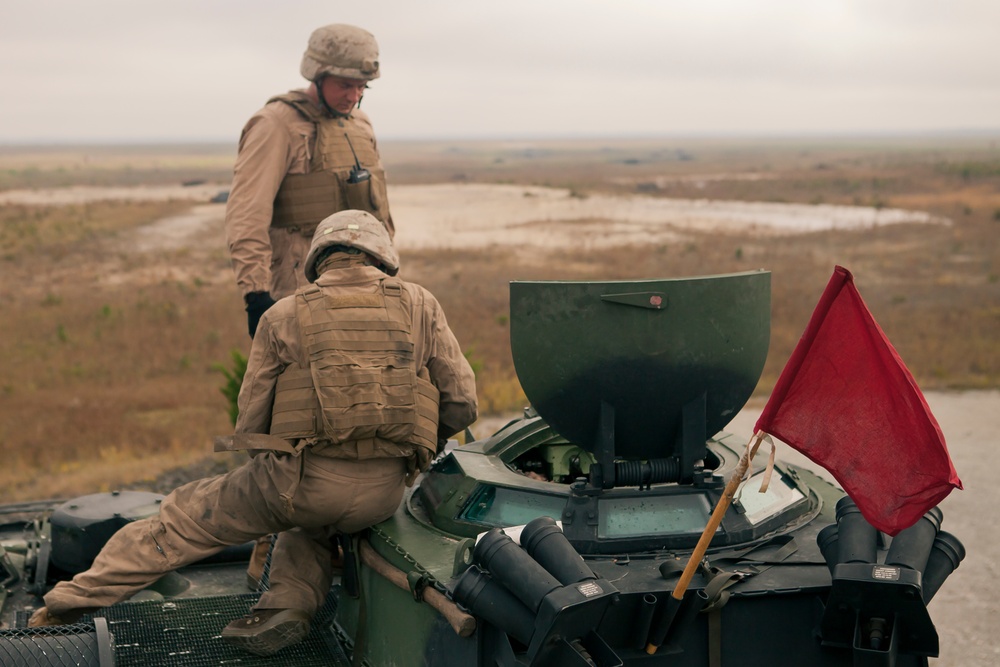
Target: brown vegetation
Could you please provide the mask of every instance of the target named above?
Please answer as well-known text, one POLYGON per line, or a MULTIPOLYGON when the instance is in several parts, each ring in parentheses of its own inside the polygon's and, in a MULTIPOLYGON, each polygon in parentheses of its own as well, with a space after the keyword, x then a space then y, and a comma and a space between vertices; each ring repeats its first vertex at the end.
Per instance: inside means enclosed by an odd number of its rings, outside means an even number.
MULTIPOLYGON (((508 350, 508 281, 515 279, 633 279, 701 275, 762 268, 772 271, 773 311, 771 351, 758 392, 765 395, 775 381, 836 263, 852 270, 865 301, 923 388, 975 388, 1000 386, 1000 148, 986 140, 903 144, 658 142, 490 144, 385 144, 385 157, 392 182, 486 181, 565 186, 581 197, 597 191, 676 197, 858 204, 921 209, 952 220, 948 225, 897 225, 852 232, 820 232, 763 239, 750 234, 707 235, 688 232, 685 243, 548 255, 514 249, 403 252, 403 277, 422 283, 438 296, 477 371, 483 413, 509 412, 524 405, 508 350)), ((76 207, 0 206, 0 359, 0 451, 6 464, 0 471, 0 501, 90 493, 151 479, 163 471, 203 460, 212 436, 230 430, 217 364, 229 364, 231 349, 249 349, 244 315, 222 245, 166 251, 156 257, 164 267, 138 284, 94 283, 87 258, 117 256, 124 272, 140 268, 108 239, 125 230, 178 211, 185 204, 105 202, 76 207)), ((44 160, 25 150, 0 150, 0 189, 84 183, 115 184, 229 177, 230 147, 196 153, 112 150, 81 162, 81 151, 43 152, 44 160)), ((212 465, 228 464, 232 459, 218 456, 212 465)))

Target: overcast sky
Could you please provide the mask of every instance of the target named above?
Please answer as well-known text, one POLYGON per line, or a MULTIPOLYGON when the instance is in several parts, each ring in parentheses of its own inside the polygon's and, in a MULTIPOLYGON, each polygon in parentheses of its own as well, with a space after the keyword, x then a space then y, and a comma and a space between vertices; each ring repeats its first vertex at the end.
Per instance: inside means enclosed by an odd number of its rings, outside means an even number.
POLYGON ((373 31, 380 45, 383 73, 363 100, 381 138, 644 136, 820 134, 1000 130, 1000 0, 362 0, 4 0, 0 6, 0 142, 177 141, 191 140, 236 141, 244 121, 272 95, 304 85, 297 68, 311 30, 321 25, 343 21, 373 31))

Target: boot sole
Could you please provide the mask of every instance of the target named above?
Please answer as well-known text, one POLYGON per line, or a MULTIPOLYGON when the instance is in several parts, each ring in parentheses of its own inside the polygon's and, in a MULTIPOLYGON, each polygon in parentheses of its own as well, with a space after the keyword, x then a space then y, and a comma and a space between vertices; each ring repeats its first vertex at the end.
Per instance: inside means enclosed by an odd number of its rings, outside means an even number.
POLYGON ((308 621, 294 618, 283 620, 252 633, 233 633, 227 634, 224 630, 221 636, 223 640, 246 651, 259 656, 269 656, 288 646, 300 642, 308 635, 310 627, 308 621))

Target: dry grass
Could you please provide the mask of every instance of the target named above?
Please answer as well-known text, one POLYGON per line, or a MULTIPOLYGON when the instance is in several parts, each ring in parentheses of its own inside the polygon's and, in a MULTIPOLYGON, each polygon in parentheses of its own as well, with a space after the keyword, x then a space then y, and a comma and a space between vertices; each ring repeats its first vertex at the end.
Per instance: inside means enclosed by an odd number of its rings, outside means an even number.
MULTIPOLYGON (((572 188, 582 196, 591 191, 642 192, 657 196, 885 205, 918 208, 953 220, 951 225, 902 225, 852 232, 821 232, 762 240, 752 235, 697 236, 682 244, 546 256, 533 249, 403 253, 404 278, 424 284, 437 295, 476 370, 483 414, 517 411, 524 403, 509 353, 508 282, 513 279, 635 279, 698 275, 762 268, 772 271, 772 345, 758 393, 765 395, 775 381, 836 264, 851 268, 866 302, 924 389, 1000 387, 1000 150, 988 142, 889 144, 760 145, 707 142, 679 145, 660 143, 497 145, 386 144, 385 157, 393 183, 456 180, 552 184, 572 188)), ((217 363, 228 364, 230 349, 248 350, 244 315, 222 248, 164 254, 161 259, 179 275, 127 287, 97 287, 75 276, 76 264, 108 251, 107 237, 176 211, 179 205, 106 203, 74 208, 0 207, 3 275, 0 292, 0 452, 6 464, 0 472, 0 502, 86 493, 151 480, 165 470, 202 461, 213 436, 230 430, 217 363)), ((30 159, 0 150, 0 188, 79 183, 173 182, 218 172, 221 157, 170 151, 160 156, 147 149, 72 168, 52 151, 30 159)), ((231 464, 231 458, 217 457, 209 467, 231 464)))
POLYGON ((190 208, 190 203, 177 201, 165 203, 151 202, 100 201, 68 206, 3 205, 0 209, 0 258, 11 263, 19 257, 32 256, 37 259, 60 260, 70 255, 82 244, 90 240, 107 239, 121 231, 152 222, 168 215, 173 215, 190 208))
POLYGON ((123 145, 119 146, 90 145, 70 146, 0 146, 0 190, 80 185, 101 186, 122 186, 144 184, 174 184, 184 181, 204 180, 216 182, 227 182, 231 178, 236 146, 235 139, 233 145, 186 145, 164 146, 123 145))
POLYGON ((6 361, 0 394, 0 436, 5 464, 0 473, 0 499, 60 495, 88 488, 110 487, 203 457, 210 449, 210 435, 231 429, 218 389, 221 377, 211 365, 227 358, 228 351, 245 333, 237 297, 205 286, 165 283, 137 289, 96 290, 82 286, 59 286, 39 302, 21 304, 15 317, 5 317, 0 353, 6 361))

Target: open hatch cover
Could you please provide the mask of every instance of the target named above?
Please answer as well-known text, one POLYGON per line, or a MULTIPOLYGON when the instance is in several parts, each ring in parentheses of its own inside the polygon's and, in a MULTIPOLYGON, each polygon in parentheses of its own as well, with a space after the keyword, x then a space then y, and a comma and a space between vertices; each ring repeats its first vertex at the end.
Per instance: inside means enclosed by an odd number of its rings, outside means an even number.
POLYGON ((523 390, 536 411, 564 438, 592 452, 599 445, 602 402, 614 410, 614 456, 627 460, 674 456, 685 406, 705 400, 705 431, 710 437, 726 425, 746 403, 755 388, 767 356, 770 333, 770 272, 751 272, 690 278, 634 281, 577 282, 549 281, 515 281, 510 284, 511 346, 515 368, 523 390))

